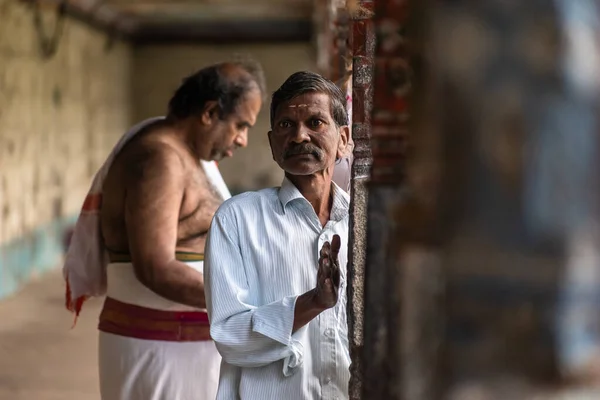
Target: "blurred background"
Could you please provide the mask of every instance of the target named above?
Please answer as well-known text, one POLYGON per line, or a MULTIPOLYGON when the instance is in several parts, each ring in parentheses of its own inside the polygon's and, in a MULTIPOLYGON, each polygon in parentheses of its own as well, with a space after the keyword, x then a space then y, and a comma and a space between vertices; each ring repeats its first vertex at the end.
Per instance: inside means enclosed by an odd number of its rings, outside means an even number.
MULTIPOLYGON (((112 0, 36 1, 0 0, 0 399, 98 399, 96 365, 96 301, 87 306, 75 330, 69 331, 73 319, 63 307, 64 286, 58 270, 70 227, 76 218, 92 178, 118 139, 133 123, 151 116, 164 115, 169 98, 184 77, 209 64, 226 60, 237 54, 250 55, 263 65, 270 94, 292 73, 299 70, 316 70, 317 50, 315 2, 308 0, 112 0)), ((264 106, 255 127, 250 132, 249 147, 219 165, 232 193, 278 185, 283 176, 271 157, 266 134, 268 130, 268 106, 264 106)))

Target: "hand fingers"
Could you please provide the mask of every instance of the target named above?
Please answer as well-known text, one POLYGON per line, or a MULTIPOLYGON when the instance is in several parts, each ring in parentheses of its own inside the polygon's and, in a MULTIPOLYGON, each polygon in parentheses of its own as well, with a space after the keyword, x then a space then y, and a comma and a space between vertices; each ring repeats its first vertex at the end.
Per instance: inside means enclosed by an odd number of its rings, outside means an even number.
POLYGON ((338 263, 332 263, 331 268, 330 266, 331 272, 331 276, 335 287, 339 287, 341 279, 341 275, 340 268, 338 263))
POLYGON ((319 272, 325 277, 331 277, 330 267, 331 269, 330 248, 330 242, 325 242, 322 247, 320 252, 319 267, 319 272))
POLYGON ((330 257, 326 256, 320 258, 318 267, 317 278, 320 280, 324 280, 325 278, 329 278, 331 275, 331 262, 330 257))
POLYGON ((339 286, 340 278, 340 273, 338 260, 338 256, 341 245, 340 235, 334 235, 331 242, 330 257, 330 262, 331 276, 336 286, 339 286))
POLYGON ((329 256, 331 248, 331 246, 329 242, 325 242, 322 247, 320 251, 320 256, 321 258, 329 256))
POLYGON ((334 260, 338 260, 337 259, 341 245, 341 241, 340 236, 336 234, 332 238, 330 250, 331 256, 334 260))

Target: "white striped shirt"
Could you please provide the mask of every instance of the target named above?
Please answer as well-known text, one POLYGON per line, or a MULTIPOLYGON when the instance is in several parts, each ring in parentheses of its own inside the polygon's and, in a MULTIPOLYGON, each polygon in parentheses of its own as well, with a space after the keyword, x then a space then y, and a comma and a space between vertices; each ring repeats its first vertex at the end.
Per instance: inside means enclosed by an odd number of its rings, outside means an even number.
POLYGON ((281 188, 272 188, 238 195, 223 203, 215 215, 207 239, 204 269, 207 306, 211 324, 211 334, 223 359, 217 400, 279 400, 348 399, 349 363, 350 363, 347 332, 346 305, 346 280, 349 196, 333 183, 333 199, 329 222, 323 228, 311 205, 288 179, 284 179, 281 188), (341 237, 339 260, 342 277, 338 305, 322 313, 292 335, 295 302, 298 296, 315 287, 320 249, 325 241, 330 241, 335 233, 341 237))

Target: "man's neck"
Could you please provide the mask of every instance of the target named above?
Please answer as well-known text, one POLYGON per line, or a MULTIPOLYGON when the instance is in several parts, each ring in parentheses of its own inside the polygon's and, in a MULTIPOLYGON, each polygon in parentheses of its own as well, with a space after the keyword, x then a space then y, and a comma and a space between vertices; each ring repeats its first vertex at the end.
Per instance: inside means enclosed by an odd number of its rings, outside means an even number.
POLYGON ((305 198, 309 201, 322 224, 324 226, 329 219, 332 202, 332 177, 331 172, 323 171, 317 174, 301 176, 302 175, 292 175, 286 173, 286 177, 291 181, 305 198))
POLYGON ((197 149, 195 138, 191 135, 193 135, 193 131, 191 128, 191 123, 192 123, 190 119, 173 119, 169 118, 168 120, 173 132, 174 137, 175 137, 184 144, 194 159, 198 160, 202 160, 201 153, 204 149, 197 149))

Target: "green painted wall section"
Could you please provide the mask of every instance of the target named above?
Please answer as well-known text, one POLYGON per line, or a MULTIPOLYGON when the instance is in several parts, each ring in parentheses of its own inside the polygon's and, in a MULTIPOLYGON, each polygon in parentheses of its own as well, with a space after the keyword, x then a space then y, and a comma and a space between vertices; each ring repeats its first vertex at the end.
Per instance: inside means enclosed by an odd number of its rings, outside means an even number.
POLYGON ((10 242, 0 244, 0 299, 7 297, 19 290, 32 277, 53 269, 60 267, 64 251, 64 239, 66 230, 74 224, 77 216, 54 221, 10 242))

